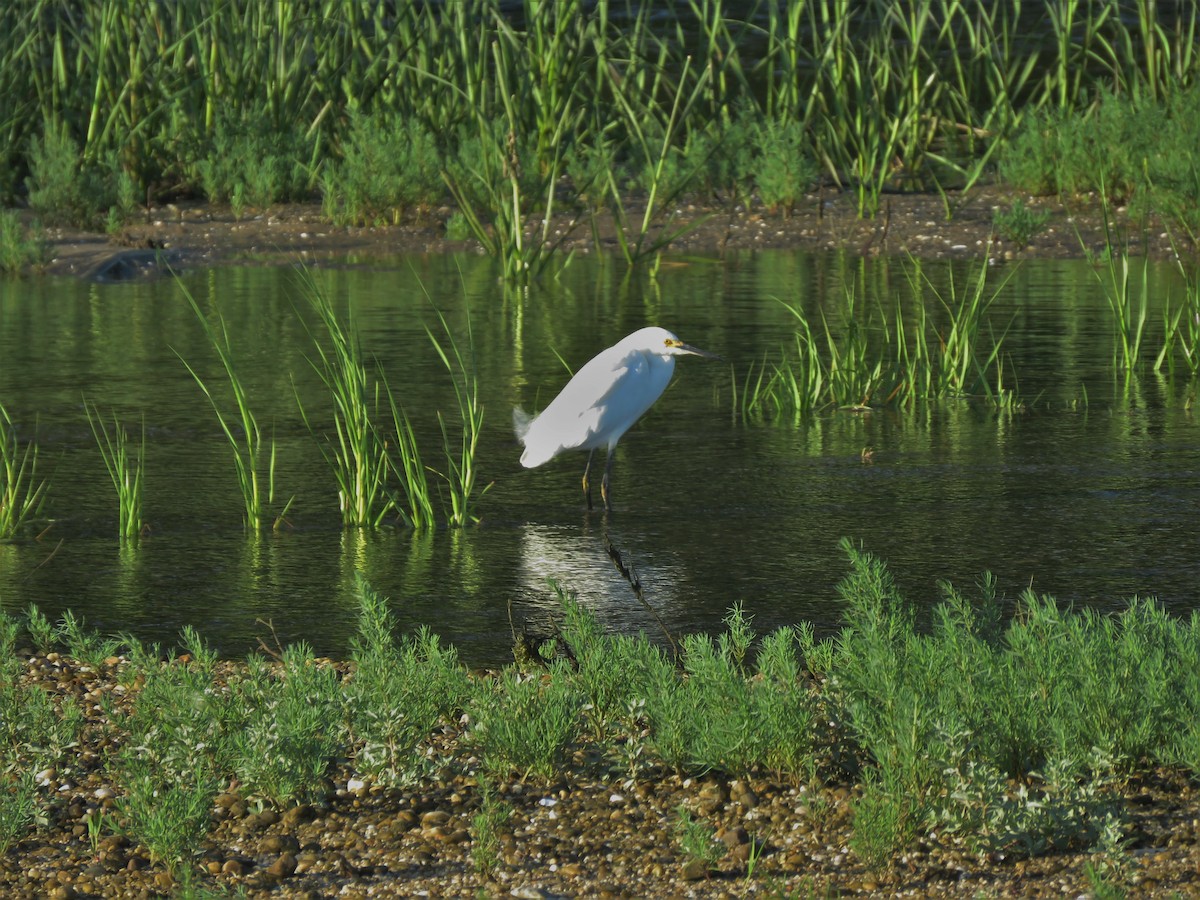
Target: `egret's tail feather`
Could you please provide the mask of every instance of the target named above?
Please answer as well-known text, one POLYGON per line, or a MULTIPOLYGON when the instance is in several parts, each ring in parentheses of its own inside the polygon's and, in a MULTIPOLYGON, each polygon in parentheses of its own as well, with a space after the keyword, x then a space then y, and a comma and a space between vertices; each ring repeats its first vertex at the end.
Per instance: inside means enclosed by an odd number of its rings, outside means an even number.
POLYGON ((527 434, 534 417, 527 413, 520 407, 514 407, 513 412, 513 425, 516 436, 518 440, 524 443, 527 434))

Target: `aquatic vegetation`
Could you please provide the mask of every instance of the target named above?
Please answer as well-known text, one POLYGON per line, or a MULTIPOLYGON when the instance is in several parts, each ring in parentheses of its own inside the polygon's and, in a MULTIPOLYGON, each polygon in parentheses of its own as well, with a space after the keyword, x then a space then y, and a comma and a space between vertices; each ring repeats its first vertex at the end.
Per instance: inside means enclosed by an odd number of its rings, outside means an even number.
POLYGON ((22 450, 18 443, 15 424, 6 408, 0 402, 0 539, 10 538, 16 535, 20 528, 40 512, 48 485, 47 481, 37 479, 38 447, 36 441, 30 440, 22 450))
MULTIPOLYGON (((234 466, 243 503, 244 525, 254 531, 260 530, 275 504, 275 480, 276 446, 273 438, 265 448, 257 419, 252 410, 247 392, 234 365, 232 344, 224 319, 218 316, 219 332, 213 328, 183 281, 178 281, 182 293, 195 313, 209 343, 216 351, 232 391, 235 408, 233 413, 226 413, 201 376, 186 359, 180 359, 209 401, 233 453, 234 466)), ((274 515, 275 528, 283 521, 294 499, 290 498, 274 515)))
POLYGON ((1141 260, 1140 284, 1131 284, 1131 261, 1128 253, 1115 253, 1109 255, 1104 266, 1095 271, 1101 285, 1112 317, 1113 337, 1112 365, 1116 371, 1127 375, 1137 369, 1141 362, 1142 346, 1149 305, 1149 260, 1141 260))
POLYGON ((782 352, 779 360, 750 365, 740 387, 734 379, 734 405, 743 417, 796 422, 825 406, 854 409, 887 404, 904 405, 966 397, 981 397, 996 407, 1012 407, 1017 395, 1004 385, 1001 352, 1007 328, 998 335, 993 331, 988 311, 1008 280, 989 286, 987 261, 978 263, 965 288, 956 282, 952 271, 945 291, 937 289, 915 259, 906 271, 911 289, 911 303, 898 298, 893 313, 885 313, 881 304, 863 309, 852 286, 846 285, 842 308, 836 316, 821 309, 821 338, 810 323, 808 314, 799 306, 780 301, 796 320, 795 350, 782 352))
POLYGON ((145 440, 145 424, 143 419, 141 442, 131 451, 129 433, 113 413, 113 429, 111 433, 95 405, 89 407, 85 398, 84 405, 89 423, 117 495, 119 516, 118 532, 123 539, 132 539, 140 536, 143 526, 142 511, 145 440))
POLYGON ((310 418, 300 397, 296 397, 303 419, 310 430, 322 443, 321 449, 338 486, 338 503, 343 522, 346 526, 377 527, 396 509, 396 503, 388 488, 388 473, 392 471, 386 441, 379 424, 384 412, 382 384, 371 381, 350 306, 344 321, 338 314, 331 299, 308 274, 304 283, 305 294, 328 339, 328 349, 313 335, 317 358, 311 362, 333 401, 333 435, 320 434, 310 418))
POLYGON ((471 510, 477 494, 482 495, 490 485, 477 490, 477 449, 484 419, 484 411, 480 398, 480 386, 474 362, 474 341, 468 312, 466 356, 455 339, 446 318, 439 309, 437 314, 446 338, 445 345, 426 325, 426 332, 437 354, 451 377, 459 415, 456 427, 452 428, 439 410, 437 416, 441 433, 446 470, 440 474, 446 484, 450 499, 448 520, 451 527, 462 527, 478 520, 471 510))

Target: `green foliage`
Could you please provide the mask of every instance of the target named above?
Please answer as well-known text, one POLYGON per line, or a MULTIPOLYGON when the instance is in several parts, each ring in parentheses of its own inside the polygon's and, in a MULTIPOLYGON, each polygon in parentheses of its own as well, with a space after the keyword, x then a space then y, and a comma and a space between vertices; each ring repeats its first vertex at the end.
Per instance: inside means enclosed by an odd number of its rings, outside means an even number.
POLYGON ((247 793, 279 805, 322 797, 328 790, 327 772, 342 746, 343 699, 336 672, 328 665, 318 664, 308 646, 302 643, 285 648, 277 672, 269 672, 260 659, 249 662, 246 677, 232 684, 228 706, 235 718, 230 721, 227 755, 230 765, 247 793))
POLYGON ((121 783, 125 793, 117 801, 117 811, 123 822, 122 829, 134 840, 144 845, 154 860, 164 863, 170 872, 175 873, 199 854, 211 823, 211 812, 218 785, 205 759, 201 757, 194 768, 172 776, 165 775, 146 761, 127 755, 123 759, 121 783))
POLYGON ((478 873, 485 877, 490 877, 494 872, 499 860, 501 841, 501 831, 512 815, 513 811, 512 807, 498 799, 490 781, 485 777, 480 777, 478 782, 480 794, 480 804, 478 812, 472 817, 472 845, 471 854, 472 862, 478 873))
POLYGON ((15 424, 6 408, 0 402, 0 541, 15 536, 21 527, 40 512, 48 485, 46 481, 37 479, 38 446, 32 439, 21 449, 18 443, 15 424))
POLYGON ((94 668, 99 668, 105 660, 115 655, 119 650, 121 643, 118 639, 102 637, 95 632, 85 628, 83 623, 68 609, 63 614, 55 629, 55 637, 57 642, 61 643, 72 657, 94 668))
POLYGON ((579 725, 580 701, 561 671, 552 670, 552 677, 544 679, 535 674, 527 674, 510 667, 502 671, 494 684, 484 683, 477 685, 472 701, 473 720, 472 737, 480 746, 484 767, 502 775, 514 770, 525 776, 532 773, 544 777, 550 777, 563 762, 567 749, 575 738, 579 725))
POLYGON ((446 192, 440 173, 440 154, 432 134, 416 119, 398 119, 385 114, 367 116, 360 113, 352 116, 341 159, 325 171, 322 180, 323 203, 326 216, 337 225, 398 224, 406 211, 436 204, 446 192))
POLYGON ((132 180, 112 156, 102 160, 86 159, 65 128, 48 121, 42 138, 34 143, 29 159, 28 197, 29 205, 45 223, 92 228, 119 225, 135 209, 137 192, 132 180))
POLYGON ((1200 219, 1195 211, 1200 207, 1200 150, 1193 139, 1200 125, 1200 90, 1194 86, 1176 86, 1164 94, 1131 96, 1105 91, 1094 105, 1080 111, 1062 109, 1028 115, 999 155, 999 175, 1006 182, 1035 194, 1076 194, 1098 192, 1106 200, 1128 204, 1133 213, 1143 216, 1154 211, 1164 216, 1194 241, 1200 233, 1200 219))
POLYGON ((248 206, 261 210, 274 203, 304 200, 311 190, 311 179, 303 162, 311 152, 302 134, 294 130, 268 131, 269 124, 233 112, 218 116, 204 156, 196 164, 200 187, 209 201, 230 203, 238 215, 248 206))
POLYGON ((37 815, 36 788, 35 774, 32 769, 26 769, 14 775, 7 773, 0 777, 0 854, 4 854, 32 828, 37 815))
POLYGON ((1044 230, 1050 218, 1050 213, 1044 210, 1036 211, 1027 206, 1021 198, 1014 198, 1009 208, 995 210, 993 218, 994 230, 1003 238, 1021 247, 1027 246, 1033 238, 1044 230))
POLYGON ((0 273, 17 273, 27 268, 36 266, 45 261, 46 254, 45 244, 39 228, 29 228, 23 225, 18 214, 11 210, 0 211, 0 273))
POLYGON ((352 643, 353 674, 344 688, 351 742, 357 747, 355 758, 360 769, 387 784, 400 784, 418 776, 422 770, 417 747, 442 722, 465 704, 470 684, 453 648, 444 647, 426 627, 396 643, 396 624, 385 599, 361 579, 356 583, 360 606, 358 631, 352 643))
POLYGON ((654 673, 673 668, 658 650, 643 639, 606 634, 592 614, 579 603, 575 595, 553 584, 564 615, 559 639, 568 654, 575 662, 574 668, 563 673, 584 699, 584 711, 596 737, 601 738, 629 710, 630 704, 645 698, 645 685, 649 684, 654 673))
POLYGON ((675 838, 680 850, 688 860, 696 860, 709 869, 714 869, 725 853, 725 847, 716 838, 714 827, 701 820, 695 818, 685 806, 681 805, 677 807, 674 828, 675 838))
POLYGON ((759 126, 757 136, 757 154, 752 164, 752 173, 759 197, 768 208, 789 215, 796 203, 817 179, 818 171, 807 155, 806 140, 802 124, 792 120, 766 120, 759 126))

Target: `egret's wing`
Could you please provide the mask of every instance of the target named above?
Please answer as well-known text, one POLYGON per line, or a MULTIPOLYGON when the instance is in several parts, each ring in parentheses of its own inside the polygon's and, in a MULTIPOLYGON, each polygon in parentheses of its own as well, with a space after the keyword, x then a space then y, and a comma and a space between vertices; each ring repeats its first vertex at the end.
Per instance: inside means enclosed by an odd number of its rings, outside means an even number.
POLYGON ((526 449, 521 462, 528 467, 537 466, 568 449, 589 449, 608 444, 613 436, 618 437, 652 404, 657 395, 649 396, 643 388, 649 365, 642 353, 635 351, 619 355, 603 353, 594 358, 578 371, 544 411, 530 423, 524 436, 526 449))

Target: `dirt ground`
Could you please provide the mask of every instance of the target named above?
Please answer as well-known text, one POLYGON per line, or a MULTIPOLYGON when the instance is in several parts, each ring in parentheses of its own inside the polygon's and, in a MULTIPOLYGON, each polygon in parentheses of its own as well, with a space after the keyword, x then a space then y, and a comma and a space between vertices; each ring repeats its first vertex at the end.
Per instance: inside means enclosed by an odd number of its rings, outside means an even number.
MULTIPOLYGON (((1062 199, 1023 196, 994 189, 979 189, 967 195, 886 194, 881 211, 872 219, 860 219, 853 194, 828 191, 808 195, 789 216, 752 206, 723 207, 688 204, 666 210, 657 220, 657 228, 683 232, 670 244, 669 252, 707 254, 763 249, 842 250, 862 255, 907 254, 922 258, 978 258, 986 254, 1003 258, 1072 258, 1100 252, 1112 239, 1134 252, 1166 257, 1182 251, 1185 239, 1173 236, 1161 220, 1135 220, 1123 206, 1108 209, 1112 217, 1106 234, 1102 204, 1094 197, 1062 199), (1007 210, 1019 198, 1030 210, 1050 213, 1048 224, 1024 247, 1002 238, 994 224, 996 210, 1007 210)), ((77 276, 109 281, 160 274, 164 263, 184 267, 235 264, 278 264, 301 261, 320 266, 368 262, 372 257, 457 250, 480 250, 475 241, 449 241, 444 235, 451 208, 435 209, 389 227, 336 227, 324 221, 319 204, 289 205, 235 216, 229 208, 194 202, 152 207, 141 221, 135 221, 113 236, 63 229, 50 229, 48 274, 77 276)), ((612 217, 604 213, 597 220, 600 248, 596 247, 590 214, 579 210, 556 219, 552 238, 564 250, 618 252, 612 217)), ((641 221, 641 209, 628 210, 629 221, 641 221)))

